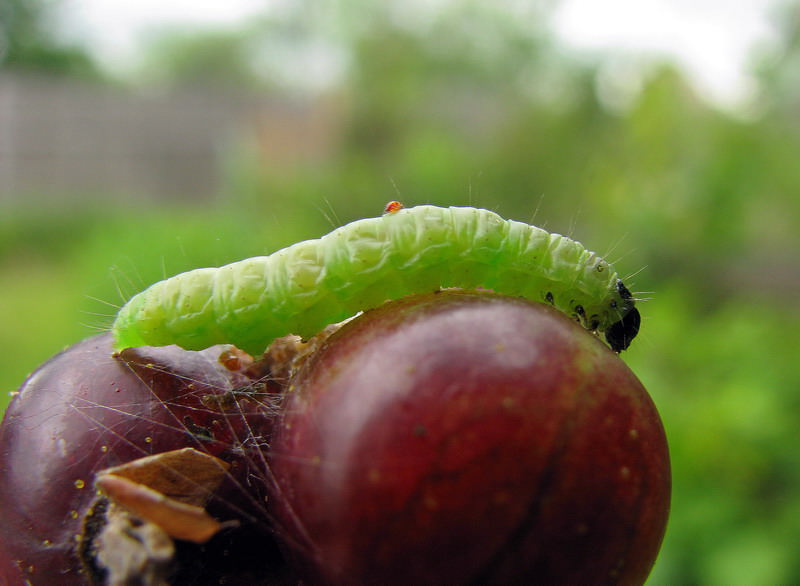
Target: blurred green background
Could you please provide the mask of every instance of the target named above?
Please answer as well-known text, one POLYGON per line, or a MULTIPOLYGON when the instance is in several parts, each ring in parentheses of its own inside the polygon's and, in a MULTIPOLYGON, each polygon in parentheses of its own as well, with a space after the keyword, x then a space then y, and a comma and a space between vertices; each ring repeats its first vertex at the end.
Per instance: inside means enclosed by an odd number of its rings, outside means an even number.
MULTIPOLYGON (((722 109, 701 98, 677 65, 653 59, 643 65, 622 55, 581 55, 560 46, 548 28, 548 6, 516 13, 489 2, 452 2, 432 14, 407 14, 400 2, 342 2, 324 10, 309 2, 295 2, 235 29, 165 30, 152 38, 135 71, 111 71, 83 46, 53 33, 53 2, 8 0, 0 15, 5 49, 0 90, 36 83, 130 104, 176 104, 183 114, 207 97, 261 104, 214 144, 215 164, 190 163, 175 181, 196 180, 196 191, 175 193, 132 172, 133 181, 79 188, 8 179, 13 169, 0 165, 0 260, 0 385, 5 399, 35 366, 65 346, 107 327, 116 308, 129 296, 155 280, 190 268, 226 263, 324 233, 346 221, 379 214, 387 200, 484 207, 570 235, 609 258, 642 296, 643 331, 624 358, 649 389, 664 419, 673 458, 674 496, 668 533, 650 584, 800 584, 800 451, 797 447, 800 424, 800 308, 794 303, 800 293, 800 24, 797 5, 785 5, 777 20, 778 42, 752 63, 756 87, 750 102, 737 109, 722 109), (311 53, 330 57, 329 78, 302 60, 311 53)), ((89 144, 83 153, 109 166, 106 149, 89 144)), ((177 165, 181 155, 164 147, 157 160, 177 165)), ((142 140, 132 128, 113 145, 142 140)), ((76 117, 97 118, 102 112, 78 108, 76 117)), ((57 93, 39 92, 58 111, 57 93)), ((55 142, 60 128, 52 124, 44 129, 55 142)))

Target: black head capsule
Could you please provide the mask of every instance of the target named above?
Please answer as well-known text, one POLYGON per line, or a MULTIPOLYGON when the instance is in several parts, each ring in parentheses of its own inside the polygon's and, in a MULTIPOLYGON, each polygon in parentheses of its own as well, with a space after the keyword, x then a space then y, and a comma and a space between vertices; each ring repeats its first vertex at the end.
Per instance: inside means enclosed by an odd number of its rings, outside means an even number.
POLYGON ((622 319, 614 323, 606 329, 605 338, 612 350, 618 353, 628 348, 630 344, 637 334, 640 328, 641 318, 638 311, 634 306, 633 296, 620 279, 617 283, 617 290, 623 301, 623 311, 625 306, 629 308, 627 312, 623 315, 622 319))
POLYGON ((637 309, 633 306, 621 320, 608 327, 605 333, 605 337, 612 350, 618 353, 627 349, 639 330, 641 318, 637 309))

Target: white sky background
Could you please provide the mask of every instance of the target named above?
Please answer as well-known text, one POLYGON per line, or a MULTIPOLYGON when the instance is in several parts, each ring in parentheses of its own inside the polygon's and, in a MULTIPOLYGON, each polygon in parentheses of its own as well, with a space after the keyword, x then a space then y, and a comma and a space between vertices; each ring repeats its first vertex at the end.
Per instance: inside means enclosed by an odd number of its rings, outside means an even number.
MULTIPOLYGON (((775 11, 781 0, 561 0, 556 6, 552 22, 553 32, 569 47, 589 53, 616 50, 634 61, 662 55, 670 57, 683 68, 703 94, 722 105, 735 105, 748 99, 753 84, 747 75, 751 50, 762 46, 773 38, 775 11)), ((104 62, 125 68, 131 65, 148 31, 173 25, 207 27, 236 26, 255 14, 290 0, 116 0, 65 0, 63 8, 71 30, 99 50, 104 62)), ((421 4, 441 3, 448 0, 420 0, 421 4)))
POLYGON ((215 28, 239 25, 251 16, 263 13, 266 7, 274 3, 256 0, 64 0, 61 9, 71 33, 88 42, 106 55, 101 55, 105 63, 119 62, 126 65, 135 59, 135 55, 149 31, 172 26, 188 27, 193 26, 215 28))
POLYGON ((714 101, 730 105, 747 100, 753 89, 748 73, 752 51, 764 48, 775 36, 774 19, 781 2, 774 0, 565 0, 556 12, 554 26, 558 35, 567 45, 584 50, 620 49, 630 54, 647 55, 667 55, 683 68, 701 92, 714 101))

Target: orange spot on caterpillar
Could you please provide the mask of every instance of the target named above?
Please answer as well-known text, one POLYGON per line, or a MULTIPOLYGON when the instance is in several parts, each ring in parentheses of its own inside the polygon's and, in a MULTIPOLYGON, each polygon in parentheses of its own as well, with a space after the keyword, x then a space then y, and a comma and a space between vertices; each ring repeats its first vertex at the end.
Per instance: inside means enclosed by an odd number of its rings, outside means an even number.
POLYGON ((397 201, 390 201, 385 205, 384 213, 395 213, 405 207, 401 202, 397 201))

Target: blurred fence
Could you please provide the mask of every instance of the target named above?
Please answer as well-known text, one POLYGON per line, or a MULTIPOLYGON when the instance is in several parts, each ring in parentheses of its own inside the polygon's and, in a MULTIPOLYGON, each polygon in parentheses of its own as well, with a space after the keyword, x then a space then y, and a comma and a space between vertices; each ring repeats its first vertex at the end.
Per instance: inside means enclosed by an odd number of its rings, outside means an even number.
POLYGON ((196 200, 210 197, 219 190, 225 149, 246 137, 257 141, 265 165, 284 166, 325 158, 335 143, 341 115, 335 105, 322 99, 297 100, 262 94, 245 95, 188 89, 152 94, 133 93, 125 89, 56 79, 11 76, 0 74, 0 203, 36 197, 47 201, 56 198, 114 198, 122 200, 137 198, 196 200))

